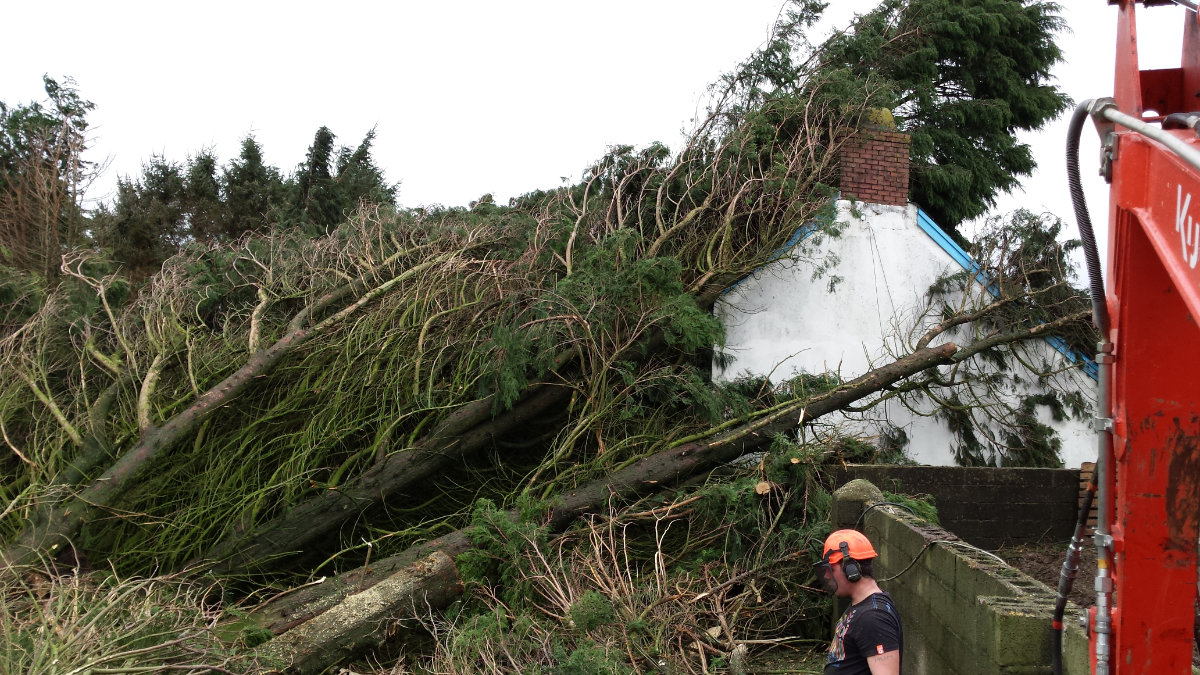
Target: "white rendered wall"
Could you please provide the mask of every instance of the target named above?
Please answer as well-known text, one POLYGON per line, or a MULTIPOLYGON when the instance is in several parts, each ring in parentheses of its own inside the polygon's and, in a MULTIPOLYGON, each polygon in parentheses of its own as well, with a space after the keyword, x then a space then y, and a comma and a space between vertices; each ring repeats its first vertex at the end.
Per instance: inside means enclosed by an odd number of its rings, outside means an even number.
MULTIPOLYGON (((735 359, 726 370, 714 370, 714 378, 725 381, 744 375, 768 376, 776 384, 800 373, 837 372, 845 381, 894 359, 888 352, 902 352, 900 337, 912 327, 926 308, 925 292, 940 276, 962 270, 956 261, 916 225, 917 208, 842 202, 838 203, 838 221, 847 224, 841 236, 822 243, 821 250, 835 253, 841 261, 823 277, 813 280, 813 263, 784 259, 763 268, 727 292, 715 309, 727 330, 726 353, 735 359), (841 278, 831 293, 829 287, 833 275, 841 278)), ((866 414, 868 419, 887 420, 905 430, 909 438, 908 455, 920 464, 953 465, 955 439, 940 419, 911 413, 904 406, 888 404, 866 414)), ((1053 421, 1039 405, 1038 419, 1056 429, 1062 441, 1060 456, 1068 468, 1096 459, 1095 440, 1086 420, 1053 421)), ((1091 404, 1095 397, 1095 382, 1076 370, 1066 374, 1067 388, 1077 388, 1091 404)), ((1062 358, 1044 341, 1034 341, 1028 346, 1037 359, 1053 362, 1062 358)), ((869 425, 861 431, 872 434, 869 425)))

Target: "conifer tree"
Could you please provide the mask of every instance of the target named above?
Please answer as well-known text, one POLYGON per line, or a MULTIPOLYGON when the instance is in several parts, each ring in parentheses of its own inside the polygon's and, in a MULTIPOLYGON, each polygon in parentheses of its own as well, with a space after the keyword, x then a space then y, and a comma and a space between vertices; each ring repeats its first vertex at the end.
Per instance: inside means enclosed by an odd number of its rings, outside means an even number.
POLYGON ((376 164, 370 153, 376 133, 374 127, 365 136, 357 148, 352 151, 349 147, 342 147, 338 155, 336 180, 339 190, 351 205, 361 202, 395 205, 396 195, 396 187, 387 183, 381 170, 376 164))
POLYGON ((260 233, 265 232, 275 213, 284 203, 284 184, 277 168, 265 164, 261 147, 252 135, 243 139, 239 156, 231 161, 224 170, 221 178, 224 194, 224 200, 230 214, 223 235, 227 239, 235 239, 248 232, 260 233))
POLYGON ((333 175, 334 143, 336 137, 328 127, 322 126, 317 131, 303 163, 298 167, 295 177, 295 205, 301 225, 312 235, 323 235, 343 219, 348 205, 334 183, 333 175))
POLYGON ((834 36, 820 48, 827 76, 842 78, 879 93, 883 104, 891 109, 901 129, 912 135, 911 155, 913 163, 911 197, 945 227, 956 228, 961 222, 985 214, 999 194, 1017 186, 1021 177, 1030 175, 1035 166, 1030 148, 1015 137, 1019 131, 1037 129, 1067 109, 1070 101, 1050 80, 1050 69, 1063 58, 1053 38, 1063 27, 1058 4, 1042 0, 885 0, 878 8, 858 18, 850 30, 834 36))
POLYGON ((157 155, 144 165, 141 179, 118 178, 117 199, 111 207, 102 206, 93 220, 99 243, 110 252, 114 260, 124 266, 135 280, 144 278, 156 272, 164 260, 174 254, 187 235, 187 220, 185 208, 185 178, 181 165, 157 155))
POLYGON ((222 200, 215 158, 210 150, 204 150, 195 156, 189 159, 182 196, 187 220, 187 233, 189 237, 203 241, 211 241, 221 238, 227 228, 228 212, 222 200))
POLYGON ((0 263, 51 280, 57 277, 61 256, 68 248, 82 244, 86 239, 81 196, 95 174, 95 166, 81 159, 87 144, 88 116, 95 104, 82 98, 69 78, 61 82, 47 76, 42 79, 48 100, 10 107, 0 100, 0 263))

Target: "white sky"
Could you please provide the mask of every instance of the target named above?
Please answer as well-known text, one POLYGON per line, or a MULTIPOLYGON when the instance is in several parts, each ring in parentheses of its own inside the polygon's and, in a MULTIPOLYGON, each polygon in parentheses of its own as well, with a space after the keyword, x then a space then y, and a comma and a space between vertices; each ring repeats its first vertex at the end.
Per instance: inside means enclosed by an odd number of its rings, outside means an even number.
MULTIPOLYGON (((109 199, 118 176, 139 176, 141 164, 155 152, 180 163, 201 148, 212 148, 222 165, 237 154, 241 139, 252 132, 263 147, 267 162, 289 173, 300 162, 318 126, 329 126, 343 145, 356 145, 372 126, 378 127, 374 156, 390 181, 400 182, 400 203, 462 205, 490 191, 502 203, 513 195, 558 185, 562 176, 575 178, 610 145, 662 141, 673 147, 704 102, 705 87, 763 43, 780 9, 781 0, 611 0, 601 3, 570 0, 467 0, 299 2, 210 0, 203 3, 44 0, 10 4, 4 9, 5 57, 0 63, 0 99, 12 104, 42 99, 41 74, 73 77, 83 97, 94 102, 92 160, 111 162, 90 196, 109 199)), ((1060 87, 1077 101, 1111 94, 1116 9, 1099 0, 1059 0, 1071 31, 1059 39, 1067 59, 1055 72, 1060 87)), ((1022 193, 1001 199, 1001 212, 1021 206, 1055 213, 1073 224, 1063 161, 1067 116, 1028 137, 1040 165, 1022 193)), ((1139 13, 1143 67, 1177 67, 1183 9, 1157 8, 1139 13)), ((1102 228, 1107 206, 1106 187, 1096 175, 1098 143, 1090 129, 1085 132, 1081 162, 1094 222, 1102 228)), ((836 25, 876 4, 872 0, 833 0, 828 23, 836 25)))

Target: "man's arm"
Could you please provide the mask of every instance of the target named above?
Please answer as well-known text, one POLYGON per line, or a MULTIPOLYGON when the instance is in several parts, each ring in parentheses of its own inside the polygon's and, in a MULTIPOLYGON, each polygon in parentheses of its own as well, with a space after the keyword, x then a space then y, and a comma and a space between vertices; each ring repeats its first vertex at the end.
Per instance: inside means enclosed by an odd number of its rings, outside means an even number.
POLYGON ((866 659, 871 675, 899 675, 900 669, 900 650, 893 650, 884 653, 870 656, 866 659))

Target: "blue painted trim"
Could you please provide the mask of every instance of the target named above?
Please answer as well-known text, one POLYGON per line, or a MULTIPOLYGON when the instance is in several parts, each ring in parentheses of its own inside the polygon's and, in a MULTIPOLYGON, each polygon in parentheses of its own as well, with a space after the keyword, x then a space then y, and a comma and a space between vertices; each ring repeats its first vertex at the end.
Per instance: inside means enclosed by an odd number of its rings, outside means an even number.
MULTIPOLYGON (((979 264, 922 210, 918 206, 917 213, 917 225, 956 262, 966 271, 975 275, 977 281, 986 285, 990 293, 995 297, 999 297, 999 290, 988 282, 979 264)), ((1082 370, 1094 380, 1098 380, 1098 366, 1094 360, 1070 348, 1064 340, 1056 336, 1045 337, 1047 343, 1072 363, 1083 362, 1082 370)))
POLYGON ((973 271, 978 270, 978 265, 963 248, 948 235, 922 210, 918 206, 917 213, 917 224, 928 236, 966 270, 973 271))

